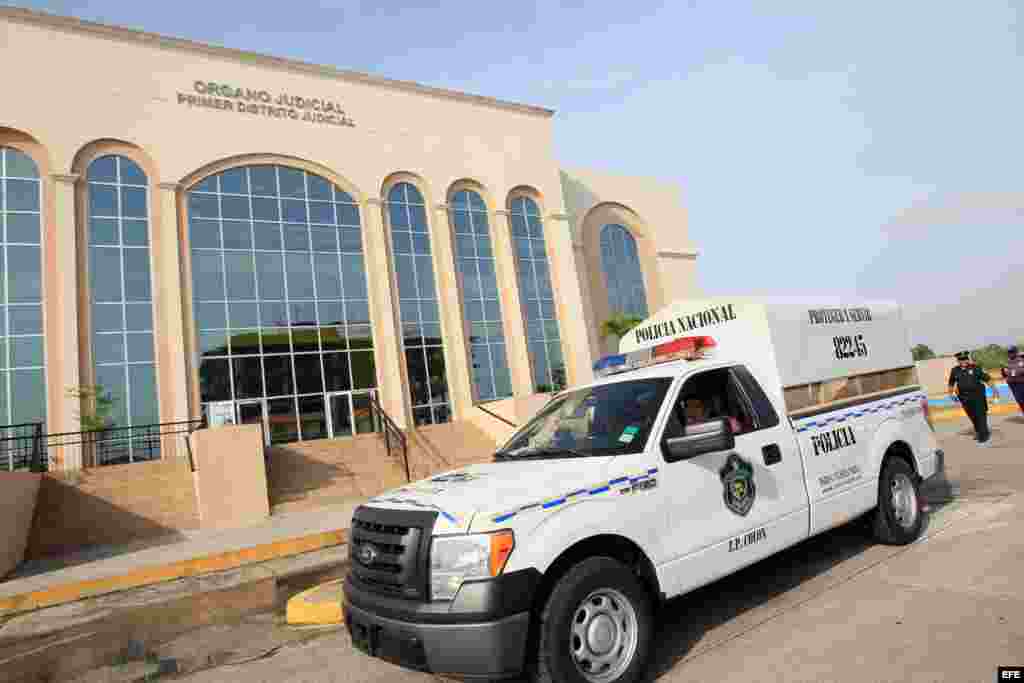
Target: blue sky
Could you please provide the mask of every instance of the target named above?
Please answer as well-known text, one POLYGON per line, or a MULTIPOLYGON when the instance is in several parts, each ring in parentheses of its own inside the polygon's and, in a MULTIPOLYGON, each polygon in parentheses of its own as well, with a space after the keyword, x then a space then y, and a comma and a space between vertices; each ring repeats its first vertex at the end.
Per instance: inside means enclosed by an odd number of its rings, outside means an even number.
POLYGON ((959 346, 1024 338, 1024 161, 1021 12, 1013 3, 979 0, 968 3, 900 2, 743 2, 699 0, 612 2, 350 2, 294 0, 270 3, 178 0, 174 3, 66 0, 12 3, 64 14, 555 108, 557 151, 561 163, 655 177, 679 183, 689 212, 691 240, 700 251, 699 282, 705 293, 834 294, 898 300, 908 304, 914 338, 944 352, 959 346))

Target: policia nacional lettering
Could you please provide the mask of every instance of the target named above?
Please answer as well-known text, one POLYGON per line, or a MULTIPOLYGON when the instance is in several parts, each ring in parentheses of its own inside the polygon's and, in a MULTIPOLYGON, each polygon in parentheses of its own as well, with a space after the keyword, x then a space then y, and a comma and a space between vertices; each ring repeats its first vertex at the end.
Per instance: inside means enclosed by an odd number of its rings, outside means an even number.
POLYGON ((826 432, 818 435, 813 435, 811 438, 815 456, 824 455, 840 449, 850 447, 856 444, 855 430, 849 426, 844 426, 836 429, 830 432, 826 432))
POLYGON ((699 328, 722 324, 737 319, 733 303, 715 307, 693 314, 685 315, 641 328, 635 328, 635 339, 637 343, 650 342, 665 337, 675 336, 699 328))

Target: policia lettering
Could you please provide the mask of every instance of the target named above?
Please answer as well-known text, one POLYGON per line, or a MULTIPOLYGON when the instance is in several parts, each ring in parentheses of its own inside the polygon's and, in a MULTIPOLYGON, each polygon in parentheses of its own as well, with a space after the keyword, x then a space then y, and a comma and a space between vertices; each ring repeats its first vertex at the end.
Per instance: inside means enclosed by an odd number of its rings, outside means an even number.
POLYGON ((855 445, 857 443, 854 429, 848 425, 834 430, 817 435, 813 435, 811 438, 815 456, 827 454, 837 450, 855 445))
POLYGON ((968 352, 964 351, 955 355, 959 365, 953 368, 950 374, 948 385, 951 396, 955 394, 972 423, 976 433, 976 440, 982 444, 986 444, 990 437, 987 415, 988 407, 985 391, 985 384, 991 382, 990 376, 980 368, 972 363, 968 352))

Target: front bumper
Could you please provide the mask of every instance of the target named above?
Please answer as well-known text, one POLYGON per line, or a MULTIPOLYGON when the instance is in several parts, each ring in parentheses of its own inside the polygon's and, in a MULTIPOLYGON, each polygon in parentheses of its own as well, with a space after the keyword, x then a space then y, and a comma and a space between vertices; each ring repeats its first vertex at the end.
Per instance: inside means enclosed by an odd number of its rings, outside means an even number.
POLYGON ((518 676, 523 670, 532 601, 541 575, 534 569, 499 576, 495 579, 466 583, 452 602, 424 603, 386 596, 367 590, 349 575, 344 585, 345 597, 344 618, 354 646, 365 653, 411 669, 471 678, 501 678, 518 676))
POLYGON ((378 616, 353 606, 345 606, 345 622, 355 647, 365 653, 404 667, 439 674, 489 678, 513 677, 521 673, 524 659, 527 634, 529 626, 529 611, 491 622, 460 624, 425 624, 399 621, 378 616))

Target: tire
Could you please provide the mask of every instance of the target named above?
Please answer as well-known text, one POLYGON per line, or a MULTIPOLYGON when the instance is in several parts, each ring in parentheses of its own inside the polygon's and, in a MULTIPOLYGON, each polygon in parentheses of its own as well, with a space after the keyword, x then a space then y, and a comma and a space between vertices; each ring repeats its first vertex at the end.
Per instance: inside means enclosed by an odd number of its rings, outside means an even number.
POLYGON ((540 616, 537 640, 537 660, 533 663, 530 679, 538 683, 632 683, 639 680, 647 664, 653 628, 652 604, 648 592, 633 572, 625 565, 609 557, 591 557, 570 568, 555 584, 540 616), (584 631, 592 635, 588 638, 580 638, 584 631))
POLYGON ((872 528, 875 539, 884 544, 891 545, 906 545, 916 540, 922 532, 924 521, 924 514, 921 509, 919 484, 916 475, 908 464, 900 458, 890 458, 885 462, 880 476, 878 505, 874 513, 872 528))

